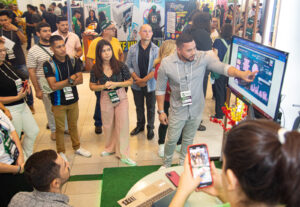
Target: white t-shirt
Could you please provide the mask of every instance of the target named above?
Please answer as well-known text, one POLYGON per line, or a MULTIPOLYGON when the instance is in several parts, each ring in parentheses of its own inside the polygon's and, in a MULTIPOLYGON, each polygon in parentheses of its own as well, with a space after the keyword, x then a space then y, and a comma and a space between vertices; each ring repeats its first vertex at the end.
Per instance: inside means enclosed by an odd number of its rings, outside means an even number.
POLYGON ((4 139, 5 133, 8 133, 10 137, 10 135, 12 131, 15 131, 15 129, 8 117, 6 116, 2 110, 0 110, 0 162, 3 163, 8 164, 12 164, 14 161, 6 151, 5 152, 4 145, 4 139))

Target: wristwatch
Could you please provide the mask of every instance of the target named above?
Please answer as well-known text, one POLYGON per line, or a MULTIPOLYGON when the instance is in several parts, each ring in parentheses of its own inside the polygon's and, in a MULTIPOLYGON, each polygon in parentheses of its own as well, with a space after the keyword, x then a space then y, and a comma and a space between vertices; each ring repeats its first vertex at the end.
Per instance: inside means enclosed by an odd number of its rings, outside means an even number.
POLYGON ((159 115, 166 112, 163 111, 165 110, 157 110, 157 112, 159 115))
POLYGON ((75 84, 74 83, 74 80, 73 79, 69 77, 68 79, 68 83, 71 85, 75 84))

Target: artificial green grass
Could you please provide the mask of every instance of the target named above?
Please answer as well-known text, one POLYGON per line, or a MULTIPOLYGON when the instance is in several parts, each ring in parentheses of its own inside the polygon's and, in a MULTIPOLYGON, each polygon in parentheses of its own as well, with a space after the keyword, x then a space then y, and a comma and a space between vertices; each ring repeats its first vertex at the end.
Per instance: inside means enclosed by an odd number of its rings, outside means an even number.
POLYGON ((78 175, 70 176, 69 181, 85 181, 98 180, 102 180, 103 176, 102 174, 92 174, 90 175, 78 175))

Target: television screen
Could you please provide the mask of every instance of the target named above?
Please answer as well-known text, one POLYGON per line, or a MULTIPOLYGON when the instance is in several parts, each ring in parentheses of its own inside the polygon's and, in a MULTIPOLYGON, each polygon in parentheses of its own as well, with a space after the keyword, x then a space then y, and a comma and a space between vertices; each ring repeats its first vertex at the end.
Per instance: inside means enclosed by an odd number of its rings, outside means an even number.
POLYGON ((235 94, 254 107, 264 116, 276 120, 278 111, 280 95, 286 66, 288 57, 288 53, 271 48, 258 43, 235 36, 233 36, 232 40, 230 56, 230 64, 240 70, 245 71, 249 70, 258 72, 253 82, 249 83, 237 78, 229 78, 229 86, 233 92, 235 94))

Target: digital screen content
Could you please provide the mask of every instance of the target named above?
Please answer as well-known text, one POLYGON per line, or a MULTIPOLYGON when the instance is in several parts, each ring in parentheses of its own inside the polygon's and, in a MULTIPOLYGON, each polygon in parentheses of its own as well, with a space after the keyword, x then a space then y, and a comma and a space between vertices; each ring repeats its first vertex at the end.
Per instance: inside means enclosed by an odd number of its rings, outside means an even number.
POLYGON ((279 101, 288 55, 288 53, 277 50, 236 36, 233 36, 231 47, 230 64, 238 69, 242 71, 258 71, 253 82, 249 83, 237 78, 229 78, 228 85, 235 94, 240 97, 249 104, 252 104, 263 115, 268 118, 275 119, 278 113, 279 101))
POLYGON ((206 145, 197 145, 199 146, 194 146, 189 148, 190 158, 191 167, 193 175, 194 179, 195 178, 199 176, 203 179, 202 180, 199 186, 200 187, 205 186, 207 183, 208 185, 212 183, 212 180, 209 157, 206 145))

